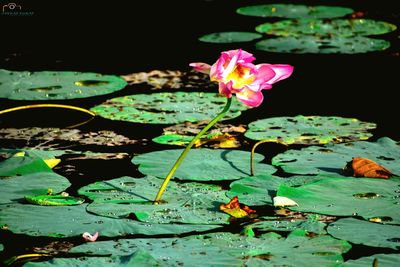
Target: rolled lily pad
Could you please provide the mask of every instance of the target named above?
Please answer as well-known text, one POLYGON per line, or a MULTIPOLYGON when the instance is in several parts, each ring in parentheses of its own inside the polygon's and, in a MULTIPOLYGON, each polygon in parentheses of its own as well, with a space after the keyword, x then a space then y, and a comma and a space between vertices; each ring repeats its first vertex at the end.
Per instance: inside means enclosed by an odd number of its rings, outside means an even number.
POLYGON ((286 239, 275 233, 270 233, 262 235, 258 238, 241 236, 230 233, 215 233, 177 238, 137 239, 121 239, 117 241, 108 241, 83 244, 72 249, 71 252, 76 253, 84 253, 94 255, 107 255, 120 256, 127 255, 139 249, 145 250, 157 260, 168 266, 221 266, 263 266, 267 265, 276 266, 307 266, 311 262, 317 266, 333 266, 344 261, 341 254, 349 250, 351 246, 345 241, 335 239, 329 236, 322 236, 311 238, 307 237, 302 232, 297 234, 290 234, 286 239))
POLYGON ((83 98, 107 94, 117 91, 125 87, 126 81, 119 77, 111 75, 105 75, 94 73, 66 72, 43 71, 41 72, 17 71, 11 71, 0 69, 0 98, 5 98, 17 100, 44 100, 67 99, 83 98))
POLYGON ((362 257, 356 260, 350 260, 346 261, 343 265, 343 267, 356 267, 373 266, 373 263, 376 258, 378 261, 378 266, 381 267, 391 267, 396 266, 399 264, 400 260, 400 254, 376 254, 368 257, 362 257))
POLYGON ((285 20, 272 23, 265 23, 256 27, 256 31, 262 33, 279 36, 297 36, 300 38, 307 35, 322 37, 350 37, 385 34, 396 30, 396 26, 387 22, 368 19, 343 19, 327 20, 305 19, 300 19, 298 20, 285 20))
MULTIPOLYGON (((216 150, 201 148, 199 149, 191 149, 174 175, 175 178, 181 180, 206 181, 231 180, 236 180, 250 175, 250 152, 237 150, 230 150, 220 149, 216 150)), ((147 153, 136 156, 132 159, 132 162, 139 165, 139 171, 147 175, 152 175, 164 179, 175 162, 182 152, 181 148, 172 150, 165 150, 147 153)), ((255 154, 255 171, 260 174, 270 174, 275 172, 275 168, 267 164, 259 163, 264 157, 259 154, 255 154)))
POLYGON ((292 187, 285 185, 280 185, 277 194, 279 196, 287 197, 298 203, 298 206, 290 207, 291 210, 306 212, 313 212, 323 214, 338 216, 360 216, 368 220, 375 220, 379 218, 387 224, 400 224, 400 211, 399 207, 400 203, 398 199, 400 196, 400 183, 398 179, 387 180, 363 178, 331 178, 298 187, 292 187))
POLYGON ((250 32, 216 32, 218 33, 213 33, 204 35, 199 38, 200 41, 210 43, 234 43, 247 42, 255 40, 261 38, 262 36, 261 34, 250 32))
POLYGON ((86 211, 86 205, 68 206, 42 206, 26 204, 12 204, 8 205, 0 205, 0 225, 7 224, 9 230, 14 233, 19 234, 25 234, 31 236, 38 236, 69 237, 80 236, 85 232, 99 232, 101 236, 113 237, 134 234, 154 235, 167 234, 179 234, 191 232, 200 232, 218 228, 218 225, 201 225, 179 224, 157 224, 143 223, 129 219, 114 219, 91 214, 86 211))
POLYGON ((213 185, 208 185, 197 183, 177 183, 172 181, 169 183, 161 203, 157 205, 153 205, 153 201, 162 182, 161 180, 155 177, 147 176, 149 177, 141 178, 124 177, 107 181, 97 182, 79 189, 78 193, 86 196, 94 201, 86 208, 90 212, 99 215, 114 218, 125 218, 134 214, 138 220, 145 222, 163 224, 167 223, 212 224, 227 224, 229 216, 219 210, 219 204, 224 203, 229 201, 221 187, 213 185))
POLYGON ((337 143, 362 140, 366 140, 373 135, 367 130, 372 130, 376 128, 376 124, 374 123, 360 121, 354 118, 346 118, 330 116, 331 117, 317 116, 303 116, 299 115, 294 117, 279 117, 263 119, 255 121, 249 124, 249 127, 245 134, 247 138, 255 140, 264 140, 272 142, 279 142, 285 144, 298 144, 307 145, 318 144, 337 143))
MULTIPOLYGON (((400 237, 400 226, 390 225, 384 225, 382 224, 369 222, 352 218, 344 218, 330 224, 327 229, 328 233, 336 238, 346 240, 352 243, 365 245, 375 247, 385 247, 392 248, 398 250, 400 249, 399 243, 400 237)), ((380 267, 380 261, 379 264, 380 267)))
POLYGON ((53 172, 37 172, 35 173, 27 174, 20 176, 16 176, 4 179, 0 179, 0 204, 6 204, 16 202, 23 200, 25 196, 30 195, 40 195, 47 194, 50 188, 54 193, 61 192, 67 189, 71 185, 67 178, 64 177, 53 172))
POLYGON ((375 142, 370 142, 362 141, 338 144, 328 144, 323 147, 319 146, 312 146, 298 150, 289 150, 272 158, 272 165, 279 166, 287 173, 300 174, 333 174, 344 175, 343 169, 350 160, 354 157, 361 157, 369 159, 388 169, 397 176, 400 172, 400 143, 384 136, 375 142))
POLYGON ((238 14, 251 16, 264 17, 296 18, 329 18, 342 17, 346 15, 350 14, 354 11, 350 8, 337 6, 312 6, 289 4, 269 4, 267 5, 261 5, 242 7, 237 10, 238 14))
POLYGON ((282 53, 287 53, 302 54, 306 53, 321 54, 351 54, 364 53, 378 51, 382 51, 390 47, 390 42, 385 40, 365 37, 361 36, 347 37, 321 38, 317 36, 289 36, 287 37, 281 37, 262 40, 256 43, 256 48, 262 51, 282 53))
MULTIPOLYGON (((190 92, 177 92, 173 93, 140 94, 115 98, 108 100, 104 103, 90 109, 98 115, 111 120, 119 120, 139 123, 172 124, 181 123, 186 121, 193 122, 204 120, 210 120, 220 113, 225 105, 226 101, 226 97, 221 96, 216 93, 190 92)), ((242 112, 248 108, 234 99, 231 107, 229 111, 221 120, 231 119, 239 116, 242 112)))
POLYGON ((37 195, 33 196, 25 196, 25 198, 29 203, 36 204, 42 206, 65 206, 78 205, 83 204, 85 200, 83 198, 79 198, 71 196, 55 195, 37 195))

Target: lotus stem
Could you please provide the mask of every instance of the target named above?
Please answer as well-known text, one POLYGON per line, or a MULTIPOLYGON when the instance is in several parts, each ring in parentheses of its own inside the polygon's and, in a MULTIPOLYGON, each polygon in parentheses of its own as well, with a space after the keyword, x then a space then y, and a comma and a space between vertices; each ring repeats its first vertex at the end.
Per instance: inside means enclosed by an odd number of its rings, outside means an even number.
POLYGON ((232 98, 227 98, 227 102, 225 106, 221 112, 202 129, 191 141, 186 147, 181 154, 167 175, 162 184, 158 192, 154 201, 154 204, 159 204, 159 203, 164 192, 170 180, 183 161, 185 157, 191 148, 196 142, 201 137, 217 122, 229 111, 232 102, 232 98))
POLYGON ((254 176, 254 158, 255 150, 260 144, 267 143, 271 142, 278 143, 287 147, 287 145, 279 141, 263 140, 261 140, 254 144, 254 146, 252 148, 250 158, 250 176, 254 176))

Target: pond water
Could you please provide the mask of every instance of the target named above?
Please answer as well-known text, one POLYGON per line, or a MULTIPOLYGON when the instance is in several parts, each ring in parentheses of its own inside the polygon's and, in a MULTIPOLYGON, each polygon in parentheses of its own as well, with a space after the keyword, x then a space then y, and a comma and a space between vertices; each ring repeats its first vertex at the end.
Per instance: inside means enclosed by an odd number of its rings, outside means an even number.
MULTIPOLYGON (((357 54, 314 54, 276 53, 257 50, 254 42, 222 44, 199 42, 198 37, 214 32, 237 31, 255 32, 255 27, 265 22, 275 22, 279 19, 244 16, 236 13, 237 8, 251 5, 277 3, 288 3, 288 1, 250 1, 196 0, 186 1, 170 0, 168 1, 95 2, 61 1, 19 2, 23 10, 31 13, 19 16, 2 15, 2 49, 0 53, 1 69, 20 71, 75 71, 119 75, 156 70, 177 70, 188 73, 190 62, 214 63, 222 51, 241 48, 254 54, 257 63, 290 64, 296 68, 291 77, 275 85, 273 89, 264 92, 265 100, 261 106, 227 122, 234 124, 247 124, 258 119, 283 116, 312 115, 353 118, 378 124, 371 141, 384 137, 400 141, 400 129, 398 121, 398 71, 400 66, 399 29, 378 37, 390 42, 391 46, 387 50, 357 54)), ((81 132, 113 131, 137 142, 118 144, 114 146, 91 144, 72 145, 66 141, 27 140, 22 138, 0 138, 0 148, 36 147, 46 148, 51 147, 109 153, 127 153, 119 158, 113 155, 107 160, 97 157, 82 160, 67 156, 54 171, 68 178, 73 185, 67 190, 70 194, 76 194, 77 190, 98 180, 106 180, 130 175, 136 177, 143 176, 131 162, 132 156, 164 149, 177 148, 154 143, 151 139, 160 135, 166 125, 131 123, 97 117, 77 127, 81 132)), ((43 128, 52 127, 64 128, 91 119, 87 114, 71 110, 42 108, 15 112, 0 115, 0 129, 35 127, 43 128)), ((44 247, 50 243, 54 251, 68 250, 68 246, 82 243, 81 237, 61 238, 36 237, 0 230, 0 241, 4 246, 1 261, 13 256, 35 252, 35 247, 44 247)), ((395 1, 376 1, 370 4, 363 1, 296 1, 296 4, 342 6, 352 8, 358 18, 381 20, 400 26, 400 10, 395 8, 395 1)), ((147 84, 135 84, 110 94, 82 99, 56 100, 50 103, 71 105, 89 109, 111 98, 138 93, 143 94, 154 93, 147 84)), ((344 255, 344 259, 354 259, 379 253, 392 253, 396 250, 353 244, 353 248, 344 255)), ((258 152, 266 156, 265 163, 271 163, 272 158, 285 150, 284 146, 271 144, 259 148, 258 152)), ((43 103, 47 101, 23 101, 0 98, 0 110, 22 105, 43 103)), ((210 85, 203 80, 186 91, 213 91, 216 87, 201 88, 210 85)), ((242 150, 250 151, 254 141, 241 136, 242 150)), ((233 225, 224 227, 225 232, 240 232, 243 226, 233 225)), ((260 214, 272 216, 274 212, 272 208, 262 206, 260 214)), ((176 89, 166 88, 166 92, 176 92, 176 89)), ((228 187, 229 183, 222 182, 223 187, 228 187)), ((23 265, 22 260, 13 266, 23 265)), ((104 236, 103 240, 114 240, 104 236)))

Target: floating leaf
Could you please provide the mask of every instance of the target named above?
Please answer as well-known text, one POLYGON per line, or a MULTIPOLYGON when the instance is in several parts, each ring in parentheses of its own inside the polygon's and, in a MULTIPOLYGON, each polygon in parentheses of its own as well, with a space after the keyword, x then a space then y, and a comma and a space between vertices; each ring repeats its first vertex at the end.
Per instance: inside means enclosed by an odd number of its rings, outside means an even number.
POLYGON ((367 139, 373 135, 367 131, 377 128, 375 123, 360 121, 354 118, 346 118, 330 116, 305 116, 299 115, 294 117, 277 117, 258 120, 250 123, 245 134, 247 138, 255 140, 264 140, 272 142, 279 142, 285 144, 304 144, 308 145, 315 144, 340 143, 367 139))
POLYGON ((237 196, 235 196, 226 204, 221 204, 219 208, 220 208, 220 210, 236 218, 241 218, 249 216, 251 214, 257 212, 254 210, 245 205, 241 205, 241 202, 240 204, 237 196))
POLYGON ((250 32, 217 32, 215 33, 207 34, 200 37, 199 40, 203 42, 214 43, 232 43, 247 42, 255 40, 261 38, 262 36, 261 34, 250 32))
POLYGON ((251 16, 264 17, 296 18, 329 18, 342 17, 346 15, 350 14, 354 11, 351 8, 335 6, 312 6, 289 4, 271 4, 267 5, 259 5, 243 7, 239 8, 237 11, 238 14, 251 16))
POLYGON ((324 54, 351 54, 364 53, 376 51, 382 51, 390 47, 390 42, 382 39, 369 38, 361 36, 349 37, 339 37, 329 38, 331 37, 322 38, 315 36, 291 36, 287 37, 281 37, 262 40, 256 43, 256 49, 269 52, 288 53, 301 54, 305 53, 324 54))
POLYGON ((280 196, 277 196, 273 198, 273 205, 276 207, 295 206, 300 206, 295 201, 289 198, 280 196))
POLYGON ((300 19, 298 20, 285 20, 272 23, 265 23, 256 27, 256 31, 270 35, 283 36, 296 36, 300 38, 310 35, 321 38, 324 37, 352 37, 383 34, 391 32, 397 29, 395 25, 382 21, 378 21, 370 19, 338 19, 332 20, 300 19))
POLYGON ((347 163, 345 167, 345 171, 350 173, 355 177, 363 177, 378 178, 382 178, 387 179, 393 176, 393 175, 390 171, 373 161, 366 158, 354 157, 351 161, 347 163))
POLYGON ((0 98, 5 98, 17 100, 44 100, 67 99, 83 98, 112 93, 125 87, 126 81, 119 77, 111 75, 105 75, 94 73, 66 72, 60 72, 46 71, 38 72, 0 70, 0 98))
POLYGON ((336 238, 346 240, 352 243, 365 245, 375 247, 386 247, 395 249, 399 250, 400 230, 400 226, 394 225, 387 225, 376 223, 369 222, 352 218, 344 218, 330 224, 327 229, 328 233, 336 238))
MULTIPOLYGON (((250 156, 250 152, 237 150, 230 150, 220 149, 216 150, 201 148, 190 150, 185 159, 174 175, 175 179, 184 180, 207 181, 230 180, 236 180, 249 175, 250 166, 249 162, 250 156)), ((139 171, 147 175, 152 175, 161 178, 165 178, 168 172, 182 152, 181 148, 180 149, 165 150, 147 153, 136 156, 132 159, 132 162, 139 165, 139 171)), ((267 174, 275 172, 275 168, 267 164, 259 163, 255 163, 256 173, 267 174)), ((259 154, 255 154, 255 162, 259 162, 263 160, 263 156, 259 154)))
POLYGON ((400 261, 400 254, 374 254, 374 255, 367 257, 362 257, 355 260, 350 260, 346 261, 343 265, 343 267, 358 267, 373 266, 373 263, 375 259, 377 259, 379 267, 388 267, 397 266, 400 261))
POLYGON ((322 234, 326 234, 325 228, 326 224, 322 222, 318 221, 308 220, 295 220, 291 218, 273 217, 260 217, 257 222, 247 225, 247 227, 250 227, 255 230, 263 232, 278 231, 284 231, 289 232, 293 231, 297 229, 302 229, 310 233, 322 234))
POLYGON ((370 179, 364 178, 329 178, 311 184, 307 184, 299 187, 290 187, 286 185, 281 185, 278 190, 277 195, 287 197, 297 202, 299 206, 290 207, 291 210, 306 212, 311 212, 339 216, 361 216, 366 219, 381 217, 390 218, 385 223, 392 224, 400 224, 400 211, 399 206, 400 202, 396 199, 399 197, 399 190, 400 182, 393 180, 370 179))
POLYGON ((276 156, 272 160, 272 165, 279 166, 286 172, 296 174, 331 174, 340 175, 344 174, 343 168, 354 156, 368 158, 389 169, 394 173, 400 173, 400 143, 386 137, 383 137, 374 142, 361 141, 341 144, 328 144, 323 147, 317 146, 313 146, 297 150, 289 150, 276 156))
POLYGON ((0 149, 0 153, 4 159, 0 161, 0 176, 12 176, 21 175, 39 172, 51 172, 51 169, 46 163, 43 159, 36 154, 32 152, 26 153, 22 150, 23 154, 16 154, 22 151, 18 150, 0 149))
MULTIPOLYGON (((181 123, 186 121, 193 122, 204 120, 210 120, 220 113, 224 106, 226 101, 226 97, 221 96, 216 93, 190 92, 176 92, 173 93, 140 94, 115 98, 108 100, 104 103, 94 107, 91 110, 102 117, 113 120, 120 120, 141 123, 169 124, 176 123, 181 123)), ((238 117, 247 107, 234 100, 229 112, 221 120, 238 117)))
POLYGON ((79 205, 83 203, 84 203, 84 199, 71 196, 57 195, 38 195, 34 196, 25 196, 25 199, 30 203, 42 206, 64 206, 79 205))

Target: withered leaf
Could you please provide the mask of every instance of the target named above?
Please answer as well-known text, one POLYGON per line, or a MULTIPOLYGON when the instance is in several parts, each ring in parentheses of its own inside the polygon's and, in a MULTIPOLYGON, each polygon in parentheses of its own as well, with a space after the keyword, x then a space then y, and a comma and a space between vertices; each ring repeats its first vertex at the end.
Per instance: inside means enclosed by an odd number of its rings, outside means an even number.
POLYGON ((348 162, 344 169, 346 173, 347 173, 355 177, 359 177, 378 178, 388 179, 393 176, 393 173, 384 167, 373 161, 369 159, 360 157, 354 157, 353 156, 352 161, 348 162))
POLYGON ((256 212, 257 211, 253 210, 247 206, 240 203, 239 204, 238 197, 236 196, 232 198, 228 204, 221 204, 220 206, 220 210, 236 218, 242 218, 248 216, 249 214, 256 213, 256 212))

